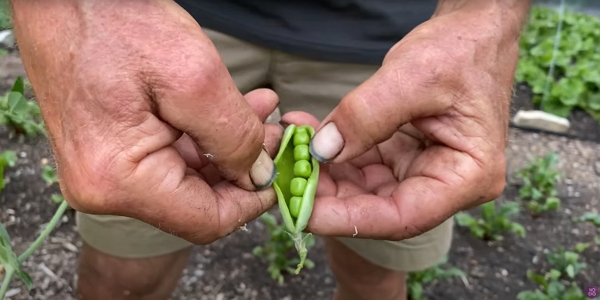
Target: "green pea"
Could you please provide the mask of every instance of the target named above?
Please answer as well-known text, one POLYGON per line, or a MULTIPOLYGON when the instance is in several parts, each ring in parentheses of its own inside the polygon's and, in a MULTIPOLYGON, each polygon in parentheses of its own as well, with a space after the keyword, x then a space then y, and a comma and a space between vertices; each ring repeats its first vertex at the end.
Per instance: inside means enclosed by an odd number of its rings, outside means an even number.
POLYGON ((308 145, 299 145, 294 147, 294 158, 296 161, 305 160, 310 160, 310 154, 308 145))
POLYGON ((304 127, 296 127, 295 132, 295 134, 302 133, 308 133, 306 128, 304 127))
POLYGON ((304 191, 306 188, 307 182, 306 178, 296 177, 291 181, 290 186, 290 191, 293 196, 303 196, 304 191))
POLYGON ((307 178, 309 178, 311 174, 312 168, 310 162, 307 160, 300 160, 295 163, 294 168, 294 175, 298 177, 307 178))
POLYGON ((303 198, 301 197, 293 196, 295 197, 291 197, 290 202, 289 210, 291 215, 295 218, 297 218, 300 212, 302 201, 303 198))
POLYGON ((310 142, 310 137, 308 133, 306 132, 301 132, 299 133, 295 133, 293 138, 293 142, 294 146, 303 145, 308 145, 310 142))

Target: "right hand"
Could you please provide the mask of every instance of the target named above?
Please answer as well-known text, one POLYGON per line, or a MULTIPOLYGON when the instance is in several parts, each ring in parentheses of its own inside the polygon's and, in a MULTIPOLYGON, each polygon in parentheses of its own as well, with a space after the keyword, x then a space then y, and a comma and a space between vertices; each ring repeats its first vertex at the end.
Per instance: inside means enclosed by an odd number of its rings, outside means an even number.
POLYGON ((257 90, 243 96, 236 87, 214 46, 192 17, 171 0, 137 1, 59 1, 13 0, 16 35, 27 74, 41 107, 49 134, 64 197, 73 208, 84 213, 121 215, 138 219, 196 244, 206 244, 226 235, 254 219, 276 204, 276 195, 270 187, 275 175, 273 159, 283 131, 277 126, 262 124, 278 103, 278 97, 270 90, 257 90))

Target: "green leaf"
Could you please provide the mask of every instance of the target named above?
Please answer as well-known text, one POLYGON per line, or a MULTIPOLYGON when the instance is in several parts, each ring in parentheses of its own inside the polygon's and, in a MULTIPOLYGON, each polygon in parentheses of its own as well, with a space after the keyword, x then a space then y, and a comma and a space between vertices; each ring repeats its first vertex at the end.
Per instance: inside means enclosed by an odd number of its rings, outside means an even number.
POLYGON ((27 113, 28 107, 26 100, 23 96, 22 94, 14 92, 10 92, 8 96, 8 104, 9 108, 8 111, 19 116, 27 113))
POLYGON ((18 159, 15 151, 7 150, 0 154, 0 164, 4 166, 14 167, 18 159))
POLYGON ((17 270, 15 273, 25 284, 27 288, 30 292, 31 288, 32 290, 33 284, 32 280, 30 276, 27 272, 21 270, 17 270))
POLYGON ((425 300, 425 298, 423 294, 423 286, 419 283, 413 283, 409 285, 409 293, 408 293, 411 300, 425 300))
POLYGON ((566 269, 565 270, 566 272, 569 277, 574 278, 575 274, 575 271, 573 265, 568 265, 566 269))
POLYGON ((561 277, 561 272, 555 269, 551 269, 549 273, 547 274, 548 278, 553 279, 551 280, 555 280, 561 277))
POLYGON ((551 197, 546 199, 545 208, 548 210, 557 210, 560 206, 560 199, 559 199, 556 197, 551 197))
POLYGON ((482 212, 482 216, 484 221, 491 221, 493 218, 495 214, 495 203, 493 200, 482 205, 481 206, 482 212))
POLYGON ((586 299, 584 296, 583 291, 574 283, 573 282, 569 289, 568 288, 564 295, 564 300, 581 300, 586 299))
POLYGON ((580 253, 584 252, 590 245, 589 243, 577 243, 575 247, 575 250, 580 253))
POLYGON ((485 235, 485 230, 481 227, 477 226, 473 226, 470 228, 473 235, 479 238, 483 238, 485 235))
POLYGON ((24 94, 24 82, 22 78, 22 77, 19 76, 15 81, 12 88, 11 87, 11 92, 15 92, 20 94, 24 94))
POLYGON ((576 253, 571 251, 565 251, 564 255, 565 259, 568 263, 573 263, 577 262, 579 258, 579 254, 576 253))
POLYGON ((555 115, 561 117, 565 117, 565 118, 569 116, 573 108, 574 107, 565 105, 560 101, 556 98, 550 97, 548 100, 543 102, 541 106, 544 111, 555 115))
POLYGON ((548 286, 547 285, 547 280, 545 277, 530 270, 529 269, 526 273, 527 278, 532 281, 544 287, 548 286))
POLYGON ((514 222, 512 223, 511 224, 511 231, 515 233, 516 234, 521 237, 525 237, 526 233, 526 231, 524 227, 521 224, 514 222))
POLYGON ((5 187, 4 172, 4 165, 0 164, 0 190, 1 190, 5 187))
POLYGON ((469 226, 470 226, 475 223, 475 219, 470 215, 469 214, 464 212, 460 212, 455 215, 455 218, 459 226, 464 226, 462 227, 469 226))
POLYGON ((548 296, 555 297, 559 297, 565 289, 564 285, 561 283, 557 281, 550 281, 547 288, 547 292, 548 296))
POLYGON ((595 239, 595 243, 598 245, 600 245, 600 235, 598 236, 596 236, 595 239))
POLYGON ((8 233, 6 229, 2 223, 0 223, 0 247, 2 247, 8 251, 8 252, 12 252, 12 248, 10 238, 8 233))

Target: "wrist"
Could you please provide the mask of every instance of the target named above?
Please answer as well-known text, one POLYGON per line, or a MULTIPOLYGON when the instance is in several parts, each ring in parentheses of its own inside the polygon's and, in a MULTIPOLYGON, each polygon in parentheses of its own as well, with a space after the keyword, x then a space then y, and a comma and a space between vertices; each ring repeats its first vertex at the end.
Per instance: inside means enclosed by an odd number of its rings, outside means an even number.
POLYGON ((437 7, 432 17, 434 18, 452 15, 456 15, 458 20, 473 27, 472 30, 481 30, 503 37, 503 39, 518 40, 518 38, 528 15, 529 10, 530 0, 439 0, 437 7))

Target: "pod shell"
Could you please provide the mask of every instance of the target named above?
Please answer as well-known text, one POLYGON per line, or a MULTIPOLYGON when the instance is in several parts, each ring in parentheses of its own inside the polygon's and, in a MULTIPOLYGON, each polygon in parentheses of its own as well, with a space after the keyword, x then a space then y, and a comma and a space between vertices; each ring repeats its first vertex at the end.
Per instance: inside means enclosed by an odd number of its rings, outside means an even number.
POLYGON ((307 181, 307 185, 304 193, 300 212, 297 218, 291 216, 288 204, 292 196, 290 190, 290 182, 295 177, 294 172, 294 163, 295 165, 293 138, 295 132, 297 128, 305 128, 312 140, 315 134, 314 129, 309 125, 298 126, 291 124, 286 128, 281 142, 279 151, 274 161, 278 172, 277 177, 273 185, 278 198, 278 205, 284 222, 287 228, 293 233, 300 233, 306 228, 308 221, 311 217, 319 174, 319 163, 315 158, 311 157, 312 172, 307 181))

